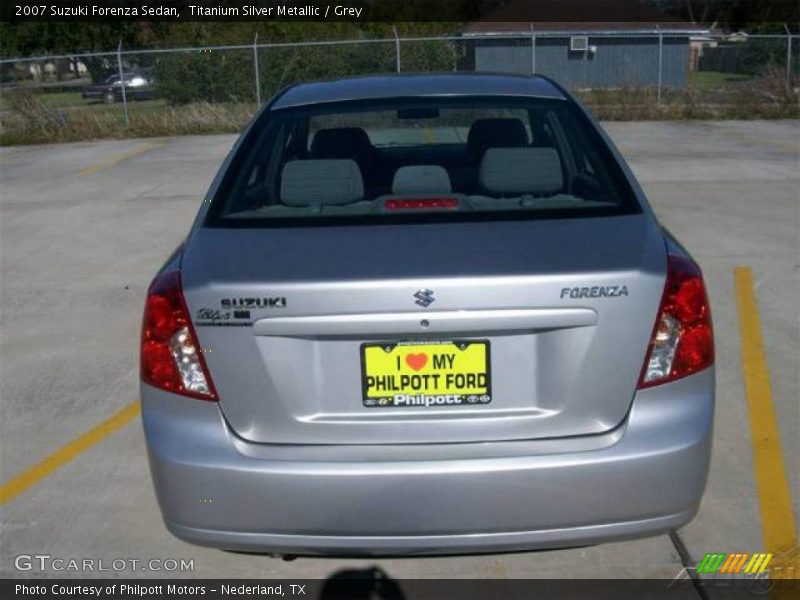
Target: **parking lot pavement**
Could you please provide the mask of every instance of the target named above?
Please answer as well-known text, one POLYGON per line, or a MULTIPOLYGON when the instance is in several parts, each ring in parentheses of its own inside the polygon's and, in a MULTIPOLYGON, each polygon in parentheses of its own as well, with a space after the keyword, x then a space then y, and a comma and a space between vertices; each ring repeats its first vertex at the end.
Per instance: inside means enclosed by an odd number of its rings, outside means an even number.
POLYGON ((693 549, 705 544, 711 548, 749 548, 759 537, 758 505, 748 492, 754 488, 747 410, 742 383, 741 360, 732 269, 744 264, 753 270, 776 411, 783 444, 783 456, 790 481, 795 514, 800 514, 800 492, 798 485, 800 438, 800 392, 797 368, 800 350, 796 298, 800 296, 800 277, 798 272, 800 187, 800 122, 745 122, 650 124, 607 124, 607 128, 629 160, 662 221, 687 246, 703 267, 712 304, 717 356, 717 403, 715 444, 708 490, 699 516, 683 533, 693 549))
MULTIPOLYGON (((81 435, 137 399, 138 338, 142 305, 148 281, 186 232, 204 192, 235 137, 207 136, 0 149, 0 326, 2 330, 0 372, 0 478, 9 482, 74 439, 73 460, 54 460, 28 476, 17 495, 2 505, 0 576, 25 576, 13 566, 19 554, 45 554, 63 558, 128 559, 171 558, 193 560, 194 570, 179 575, 199 577, 326 577, 344 568, 380 567, 392 577, 674 577, 682 567, 681 557, 668 536, 569 550, 484 556, 361 560, 300 558, 292 563, 189 546, 171 537, 162 526, 148 474, 139 419, 94 438, 81 435)), ((748 266, 753 274, 794 511, 798 514, 798 330, 797 325, 800 122, 608 123, 606 127, 640 179, 661 219, 695 255, 706 273, 716 331, 718 392, 714 455, 707 491, 698 517, 678 533, 693 561, 707 552, 753 552, 765 550, 742 369, 733 267, 748 266)), ((150 571, 136 574, 152 577, 177 574, 150 571)))

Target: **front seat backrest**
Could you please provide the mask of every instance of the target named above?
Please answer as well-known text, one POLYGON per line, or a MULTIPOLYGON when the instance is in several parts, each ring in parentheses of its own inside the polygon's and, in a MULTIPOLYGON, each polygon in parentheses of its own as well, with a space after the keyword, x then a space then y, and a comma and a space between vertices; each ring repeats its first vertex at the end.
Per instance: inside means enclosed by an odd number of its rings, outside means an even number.
POLYGON ((313 137, 310 150, 312 157, 316 159, 351 159, 356 161, 362 170, 371 167, 374 160, 374 149, 367 134, 363 129, 355 127, 343 127, 318 130, 313 137))
POLYGON ((470 128, 467 139, 467 149, 472 159, 479 163, 488 148, 516 148, 528 146, 528 135, 524 125, 521 120, 513 118, 493 118, 489 119, 480 119, 475 121, 470 128))

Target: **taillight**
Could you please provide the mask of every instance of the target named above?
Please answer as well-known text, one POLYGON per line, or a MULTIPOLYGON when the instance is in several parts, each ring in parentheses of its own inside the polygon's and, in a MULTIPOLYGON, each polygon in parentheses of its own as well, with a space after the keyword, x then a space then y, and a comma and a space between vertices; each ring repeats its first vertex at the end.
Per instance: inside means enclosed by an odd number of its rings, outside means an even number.
POLYGON ((143 381, 155 387, 174 393, 216 402, 217 396, 189 317, 189 313, 181 289, 180 272, 170 271, 161 274, 154 280, 149 289, 144 312, 141 340, 141 377, 143 381))
POLYGON ((713 334, 709 304, 701 272, 695 263, 684 257, 668 255, 668 272, 663 295, 638 387, 644 388, 676 380, 701 370, 713 364, 714 357, 713 334))

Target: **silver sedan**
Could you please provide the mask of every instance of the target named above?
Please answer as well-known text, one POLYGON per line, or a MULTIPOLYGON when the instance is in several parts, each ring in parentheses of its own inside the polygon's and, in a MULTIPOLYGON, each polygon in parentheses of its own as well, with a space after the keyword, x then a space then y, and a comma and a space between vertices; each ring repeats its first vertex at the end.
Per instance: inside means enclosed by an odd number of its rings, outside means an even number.
POLYGON ((657 534, 685 525, 697 512, 708 470, 714 405, 713 332, 702 273, 685 249, 658 223, 642 191, 617 150, 588 113, 560 86, 542 76, 452 75, 367 77, 296 85, 281 92, 260 111, 226 159, 185 241, 156 276, 147 296, 141 344, 143 420, 155 488, 167 528, 183 540, 227 549, 284 554, 409 554, 501 551, 578 545, 657 534))

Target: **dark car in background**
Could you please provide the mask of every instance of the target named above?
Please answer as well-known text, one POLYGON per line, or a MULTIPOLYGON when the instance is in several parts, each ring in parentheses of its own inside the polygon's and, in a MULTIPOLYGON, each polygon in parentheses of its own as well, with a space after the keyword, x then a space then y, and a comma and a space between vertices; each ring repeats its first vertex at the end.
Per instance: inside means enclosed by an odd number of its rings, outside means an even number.
POLYGON ((122 78, 117 74, 111 75, 99 83, 84 88, 82 92, 82 98, 90 100, 101 100, 106 103, 112 103, 122 101, 123 97, 123 86, 127 100, 147 100, 155 98, 156 94, 154 78, 151 73, 138 72, 124 73, 122 78))

